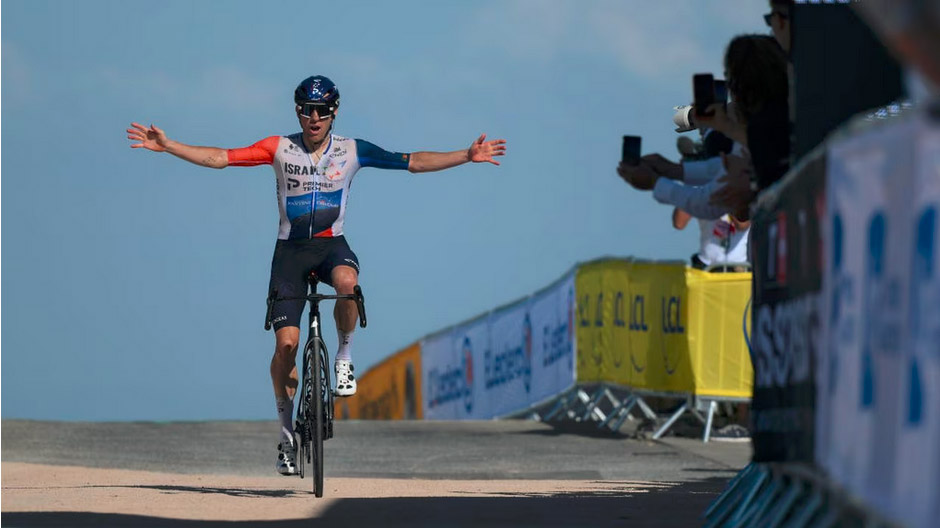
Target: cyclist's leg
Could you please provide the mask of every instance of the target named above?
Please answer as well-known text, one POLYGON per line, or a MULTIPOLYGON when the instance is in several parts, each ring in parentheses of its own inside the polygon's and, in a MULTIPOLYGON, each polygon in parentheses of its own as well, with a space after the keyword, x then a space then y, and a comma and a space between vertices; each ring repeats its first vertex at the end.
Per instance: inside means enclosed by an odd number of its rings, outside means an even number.
MULTIPOLYGON (((276 399, 292 399, 296 391, 298 380, 296 365, 296 353, 298 345, 300 320, 305 303, 304 299, 303 300, 275 301, 271 311, 271 322, 274 326, 276 343, 270 369, 276 399)), ((306 275, 309 267, 304 261, 303 247, 290 241, 278 240, 272 260, 269 296, 280 298, 305 296, 307 291, 306 275)))
MULTIPOLYGON (((293 397, 297 390, 298 378, 296 363, 296 355, 299 339, 299 325, 305 301, 297 301, 274 301, 271 312, 271 321, 274 327, 276 344, 270 367, 270 373, 273 385, 280 428, 277 467, 278 472, 284 475, 296 474, 295 453, 293 434, 293 397)), ((306 272, 296 246, 286 241, 278 241, 276 246, 272 263, 269 296, 276 298, 301 296, 306 294, 306 272)))
MULTIPOLYGON (((336 323, 338 329, 342 332, 351 334, 354 330, 358 319, 358 310, 354 301, 350 300, 339 300, 335 303, 334 310, 334 316, 336 323)), ((334 268, 331 273, 331 281, 338 295, 354 294, 354 287, 358 284, 358 273, 356 269, 350 266, 341 265, 334 268)))
MULTIPOLYGON (((354 294, 354 287, 358 284, 359 264, 358 259, 353 251, 349 247, 344 236, 331 239, 328 252, 323 260, 317 267, 315 271, 320 280, 333 287, 338 295, 354 294)), ((340 338, 339 347, 336 357, 348 360, 348 343, 344 343, 343 333, 351 336, 358 319, 358 312, 355 302, 350 300, 338 300, 334 306, 334 317, 340 338)))
MULTIPOLYGON (((357 392, 357 384, 351 355, 352 339, 358 317, 358 308, 353 300, 338 300, 334 307, 334 314, 339 344, 334 363, 334 368, 336 383, 335 395, 340 396, 351 396, 357 392)), ((332 282, 337 293, 342 295, 354 293, 354 289, 358 282, 358 274, 353 267, 343 265, 335 267, 332 271, 332 282)))
POLYGON ((299 339, 299 326, 285 326, 275 331, 276 346, 274 354, 271 361, 270 370, 276 400, 293 400, 298 384, 298 374, 296 366, 296 355, 299 339))
POLYGON ((276 341, 275 352, 271 362, 270 371, 275 393, 276 407, 280 429, 278 444, 278 456, 276 462, 276 471, 282 475, 289 476, 298 474, 296 458, 297 445, 294 439, 293 416, 294 412, 293 397, 297 390, 298 378, 295 358, 299 334, 299 328, 295 326, 285 326, 275 331, 276 341))
MULTIPOLYGON (((334 314, 339 342, 334 365, 336 376, 336 394, 340 396, 349 396, 356 393, 356 383, 352 365, 351 348, 352 337, 358 318, 358 312, 355 302, 350 300, 338 300, 334 306, 334 314)), ((353 294, 358 281, 359 262, 357 258, 342 236, 332 240, 328 255, 316 270, 317 275, 335 289, 337 294, 344 295, 353 294)))

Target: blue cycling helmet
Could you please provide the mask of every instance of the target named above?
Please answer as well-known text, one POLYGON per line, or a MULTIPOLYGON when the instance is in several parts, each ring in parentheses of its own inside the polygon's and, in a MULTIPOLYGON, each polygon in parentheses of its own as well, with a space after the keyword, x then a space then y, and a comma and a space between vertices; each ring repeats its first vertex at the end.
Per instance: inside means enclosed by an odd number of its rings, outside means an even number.
POLYGON ((324 103, 335 109, 339 104, 340 93, 334 83, 328 77, 317 75, 305 79, 295 88, 294 97, 295 104, 300 105, 306 102, 324 103))

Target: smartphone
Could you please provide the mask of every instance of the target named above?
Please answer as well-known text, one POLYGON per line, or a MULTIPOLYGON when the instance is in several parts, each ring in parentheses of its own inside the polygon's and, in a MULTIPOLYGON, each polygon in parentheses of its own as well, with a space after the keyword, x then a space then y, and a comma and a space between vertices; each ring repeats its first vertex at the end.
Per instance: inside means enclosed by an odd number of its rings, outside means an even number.
POLYGON ((639 164, 641 155, 641 137, 637 136, 623 135, 622 156, 622 162, 626 165, 635 166, 639 164))
POLYGON ((725 105, 728 100, 728 91, 727 84, 725 80, 714 80, 714 90, 715 102, 725 105))
POLYGON ((707 107, 715 102, 715 94, 714 79, 712 74, 694 74, 693 79, 694 109, 697 116, 710 116, 714 114, 706 111, 707 107))

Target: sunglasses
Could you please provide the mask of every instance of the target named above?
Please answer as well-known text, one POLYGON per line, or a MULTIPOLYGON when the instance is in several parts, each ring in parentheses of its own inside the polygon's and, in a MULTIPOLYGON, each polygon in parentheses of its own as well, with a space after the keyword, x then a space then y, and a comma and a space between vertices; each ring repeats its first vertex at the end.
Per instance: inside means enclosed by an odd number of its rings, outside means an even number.
POLYGON ((309 102, 304 102, 300 107, 300 114, 305 117, 310 118, 314 116, 314 111, 321 119, 331 117, 336 110, 335 106, 323 103, 309 102))
POLYGON ((787 15, 778 11, 773 11, 762 16, 767 26, 772 26, 773 16, 779 16, 783 19, 788 19, 787 15))

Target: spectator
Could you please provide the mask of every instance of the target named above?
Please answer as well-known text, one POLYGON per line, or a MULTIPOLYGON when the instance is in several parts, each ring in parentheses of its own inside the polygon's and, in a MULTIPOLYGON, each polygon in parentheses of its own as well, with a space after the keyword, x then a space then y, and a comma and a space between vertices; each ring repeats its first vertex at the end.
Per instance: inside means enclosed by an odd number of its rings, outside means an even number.
MULTIPOLYGON (((754 38, 743 36, 732 40, 726 53, 725 62, 729 88, 736 103, 737 119, 731 119, 720 105, 713 105, 714 117, 699 117, 699 124, 711 126, 740 143, 750 151, 756 185, 753 191, 763 190, 781 178, 789 168, 790 136, 788 95, 789 84, 785 51, 778 41, 769 37, 754 38)), ((774 13, 771 22, 780 19, 782 15, 774 13)))
MULTIPOLYGON (((712 220, 701 218, 697 219, 700 231, 700 249, 690 257, 690 264, 694 268, 703 270, 707 268, 723 265, 730 265, 726 269, 735 271, 740 268, 734 264, 739 265, 747 261, 748 226, 738 226, 727 214, 718 219, 712 220)), ((704 137, 702 143, 705 153, 694 149, 695 143, 688 136, 680 136, 677 146, 684 164, 698 159, 704 155, 713 158, 717 156, 718 152, 710 150, 722 145, 731 145, 722 134, 710 130, 702 132, 704 137)), ((692 218, 690 214, 677 207, 673 211, 672 219, 673 227, 680 230, 684 229, 692 218)))
POLYGON ((753 140, 761 158, 753 163, 753 172, 747 156, 723 156, 721 166, 714 160, 704 161, 728 173, 699 187, 685 186, 673 180, 692 180, 684 174, 691 164, 675 164, 657 154, 645 155, 637 167, 620 165, 618 172, 628 183, 640 190, 654 189, 654 197, 661 202, 677 206, 698 218, 717 219, 727 212, 744 221, 749 217, 748 206, 757 191, 776 180, 786 171, 789 148, 789 131, 785 125, 774 131, 767 130, 769 123, 779 123, 781 108, 786 114, 788 89, 786 58, 781 47, 771 37, 762 35, 744 35, 732 39, 725 54, 726 77, 733 102, 727 108, 722 104, 713 105, 714 117, 697 117, 697 126, 710 126, 734 140, 742 147, 747 147, 753 140), (782 161, 774 152, 786 152, 782 161), (750 179, 757 179, 757 188, 752 187, 750 179), (748 127, 752 120, 756 120, 754 128, 748 127))

